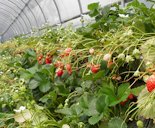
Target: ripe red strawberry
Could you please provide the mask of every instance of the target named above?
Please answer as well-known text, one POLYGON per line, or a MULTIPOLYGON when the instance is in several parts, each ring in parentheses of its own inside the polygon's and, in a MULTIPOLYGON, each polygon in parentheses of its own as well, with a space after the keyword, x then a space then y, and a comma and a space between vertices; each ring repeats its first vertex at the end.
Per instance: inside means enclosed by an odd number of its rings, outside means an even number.
POLYGON ((52 60, 50 59, 52 58, 46 57, 45 63, 47 64, 51 64, 52 60))
POLYGON ((37 57, 38 63, 41 64, 42 64, 43 55, 42 54, 38 56, 40 57, 37 57))
POLYGON ((100 65, 92 65, 91 68, 92 73, 97 73, 99 71, 100 67, 100 65))
POLYGON ((122 104, 120 105, 124 106, 128 100, 126 100, 119 103, 122 104))
POLYGON ((151 92, 155 89, 155 75, 151 75, 147 80, 146 82, 146 86, 148 91, 151 92))
POLYGON ((66 48, 65 51, 64 51, 66 56, 68 56, 72 50, 72 48, 66 48))
POLYGON ((71 64, 66 64, 66 66, 65 66, 68 73, 70 76, 72 73, 72 69, 71 64))
POLYGON ((128 97, 129 101, 130 100, 134 99, 134 95, 131 93, 128 97))
POLYGON ((63 69, 59 68, 56 72, 56 74, 59 78, 60 77, 63 75, 63 69))

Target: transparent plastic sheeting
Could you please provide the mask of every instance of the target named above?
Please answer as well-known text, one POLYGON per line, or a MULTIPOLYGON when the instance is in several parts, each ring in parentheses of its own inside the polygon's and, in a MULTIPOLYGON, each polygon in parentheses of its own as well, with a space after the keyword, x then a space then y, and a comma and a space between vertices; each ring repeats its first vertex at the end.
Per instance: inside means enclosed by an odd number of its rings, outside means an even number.
POLYGON ((60 24, 65 24, 65 25, 71 21, 75 24, 80 24, 80 19, 84 17, 85 18, 89 20, 91 19, 89 18, 90 17, 83 15, 88 13, 88 9, 87 8, 88 4, 96 2, 98 2, 103 6, 121 1, 122 0, 0 0, 0 34, 2 40, 4 41, 9 39, 17 35, 26 34, 30 33, 33 29, 35 29, 42 28, 44 24, 55 25, 60 24))

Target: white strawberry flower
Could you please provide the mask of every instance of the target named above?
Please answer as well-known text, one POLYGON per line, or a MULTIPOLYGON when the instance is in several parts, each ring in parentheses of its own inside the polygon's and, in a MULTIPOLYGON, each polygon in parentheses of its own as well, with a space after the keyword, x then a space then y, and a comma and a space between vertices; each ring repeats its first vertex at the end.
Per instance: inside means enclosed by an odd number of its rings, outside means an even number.
POLYGON ((128 55, 126 57, 126 62, 128 63, 134 61, 134 58, 132 56, 128 55))
POLYGON ((0 71, 0 75, 4 74, 2 73, 4 72, 0 71))
POLYGON ((76 104, 78 107, 79 103, 79 102, 77 102, 76 104))
POLYGON ((67 99, 66 98, 65 103, 68 103, 69 101, 69 99, 67 99))
POLYGON ((121 53, 118 55, 118 58, 124 60, 125 58, 125 54, 121 53))
POLYGON ((145 58, 141 55, 140 58, 142 60, 145 58))
POLYGON ((152 66, 152 63, 149 61, 147 61, 146 64, 146 66, 152 66))
POLYGON ((124 18, 128 18, 129 17, 128 13, 127 15, 121 14, 117 14, 120 16, 118 17, 124 18))
POLYGON ((0 101, 4 101, 4 100, 3 96, 1 99, 0 97, 0 101))
POLYGON ((100 41, 103 43, 105 41, 104 37, 103 39, 102 37, 100 41))
POLYGON ((71 127, 67 124, 63 124, 62 127, 63 128, 69 128, 71 127))
POLYGON ((24 106, 20 106, 20 108, 18 109, 14 109, 15 112, 20 113, 20 112, 25 110, 27 108, 24 106))
POLYGON ((16 93, 20 92, 18 91, 20 90, 15 90, 16 93))
POLYGON ((15 121, 19 123, 22 123, 26 121, 31 119, 32 117, 32 116, 31 112, 27 109, 26 108, 25 106, 21 106, 18 110, 13 110, 16 112, 14 116, 15 121))
POLYGON ((136 48, 134 49, 132 54, 135 55, 140 54, 140 53, 139 49, 136 48))
POLYGON ((127 31, 122 35, 126 36, 130 36, 134 33, 133 32, 131 29, 127 31))
POLYGON ((27 108, 24 106, 20 106, 19 110, 23 111, 24 110, 27 108))
POLYGON ((78 125, 79 128, 83 128, 84 127, 84 123, 83 122, 79 122, 78 125))

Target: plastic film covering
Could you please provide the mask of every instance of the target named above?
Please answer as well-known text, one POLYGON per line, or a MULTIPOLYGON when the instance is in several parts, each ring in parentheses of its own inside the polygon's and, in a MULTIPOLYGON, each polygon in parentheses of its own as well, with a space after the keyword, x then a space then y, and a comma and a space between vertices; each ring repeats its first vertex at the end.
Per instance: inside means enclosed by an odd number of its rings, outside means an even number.
POLYGON ((0 18, 1 16, 0 23, 0 33, 2 37, 3 41, 7 40, 21 34, 30 34, 32 30, 41 29, 46 24, 51 25, 49 26, 63 25, 65 26, 71 23, 76 27, 85 25, 80 22, 81 18, 85 20, 87 24, 87 22, 91 22, 91 18, 86 14, 88 14, 88 10, 87 8, 88 4, 96 2, 100 2, 101 6, 105 6, 109 4, 115 3, 120 1, 122 2, 125 0, 0 0, 0 18))
POLYGON ((61 22, 59 18, 58 10, 57 9, 55 5, 55 1, 53 0, 48 0, 40 2, 40 5, 45 15, 47 22, 51 25, 56 24, 61 22))

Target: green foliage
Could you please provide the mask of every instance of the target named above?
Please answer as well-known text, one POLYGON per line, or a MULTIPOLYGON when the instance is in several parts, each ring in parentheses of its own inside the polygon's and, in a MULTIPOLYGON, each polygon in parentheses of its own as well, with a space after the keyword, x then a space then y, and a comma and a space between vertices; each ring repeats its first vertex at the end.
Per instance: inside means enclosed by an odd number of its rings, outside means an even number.
POLYGON ((88 9, 91 11, 89 15, 92 17, 97 16, 99 13, 99 9, 98 11, 99 7, 99 3, 93 3, 89 5, 88 4, 88 9))
MULTIPOLYGON (((126 115, 127 112, 136 110, 137 96, 142 95, 141 91, 145 88, 143 80, 143 76, 153 74, 148 68, 154 71, 154 68, 147 65, 146 61, 150 61, 153 66, 154 64, 154 48, 152 44, 154 38, 155 22, 155 9, 151 8, 148 8, 137 0, 133 0, 127 7, 122 9, 116 4, 102 8, 99 3, 93 3, 88 6, 91 18, 95 18, 95 22, 79 29, 75 31, 70 27, 66 28, 61 27, 56 29, 50 28, 43 30, 43 34, 38 37, 34 36, 26 38, 20 37, 0 45, 1 49, 0 54, 0 109, 1 113, 0 116, 0 127, 12 126, 13 127, 29 127, 46 128, 51 127, 60 128, 65 124, 69 125, 72 128, 126 128, 129 120, 127 117, 133 117, 132 114, 126 115), (15 120, 15 115, 20 115, 21 119, 23 119, 22 114, 23 110, 31 113, 32 118, 21 123, 15 120), (63 70, 62 74, 58 74, 59 69, 63 70), (94 65, 95 71, 91 70, 94 65), (72 50, 68 53, 67 49, 72 50)), ((144 95, 148 102, 148 97, 144 95)), ((143 103, 140 102, 143 108, 143 103)), ((144 110, 147 115, 149 114, 144 110)))
POLYGON ((121 118, 117 117, 113 117, 109 122, 108 124, 109 128, 127 128, 127 125, 121 118))

